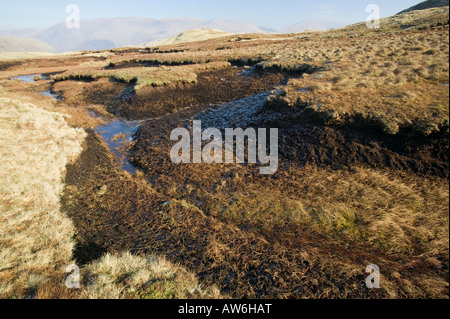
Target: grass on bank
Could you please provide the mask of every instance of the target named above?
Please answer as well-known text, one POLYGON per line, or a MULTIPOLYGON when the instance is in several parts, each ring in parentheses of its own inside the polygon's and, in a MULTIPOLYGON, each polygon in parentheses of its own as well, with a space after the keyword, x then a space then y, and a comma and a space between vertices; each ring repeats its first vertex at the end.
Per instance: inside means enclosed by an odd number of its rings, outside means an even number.
MULTIPOLYGON (((308 111, 325 122, 341 123, 351 121, 364 120, 379 127, 388 134, 396 134, 404 127, 427 135, 439 131, 443 128, 448 130, 449 112, 449 31, 448 24, 432 29, 400 31, 386 28, 376 31, 367 31, 356 39, 349 37, 344 38, 324 37, 316 40, 312 46, 304 47, 289 45, 289 49, 270 60, 261 63, 259 67, 266 68, 294 69, 305 65, 318 70, 313 75, 305 74, 301 77, 292 78, 268 99, 267 106, 274 109, 282 107, 308 107, 308 111)), ((419 13, 432 21, 434 9, 419 13)), ((438 9, 448 13, 448 7, 438 9)))
POLYGON ((0 250, 0 294, 3 298, 25 296, 65 265, 71 258, 74 243, 72 237, 75 231, 70 220, 60 213, 59 196, 64 187, 63 178, 66 164, 74 159, 81 151, 81 143, 85 135, 83 130, 69 127, 62 114, 42 110, 29 103, 25 103, 2 96, 0 100, 0 177, 0 250))
POLYGON ((102 78, 108 78, 127 83, 136 82, 135 90, 138 90, 146 86, 163 86, 172 83, 196 83, 197 79, 197 72, 209 70, 214 70, 231 66, 226 62, 212 62, 208 63, 195 65, 169 67, 165 66, 145 68, 130 68, 115 70, 91 70, 66 72, 52 77, 52 79, 56 81, 73 80, 96 80, 102 78))
MULTIPOLYGON (((60 196, 64 186, 65 165, 75 160, 82 150, 81 145, 86 135, 83 129, 70 127, 66 120, 67 116, 58 112, 46 110, 26 102, 9 98, 6 91, 0 86, 0 146, 0 234, 0 298, 133 298, 152 299, 181 298, 221 298, 219 290, 213 287, 201 287, 194 274, 157 256, 134 256, 129 253, 114 255, 108 254, 81 269, 82 285, 80 290, 68 291, 64 285, 66 267, 76 262, 73 258, 75 228, 71 220, 60 211, 60 196)), ((51 109, 52 105, 46 105, 46 109, 51 109)))
POLYGON ((84 288, 81 293, 81 298, 94 299, 199 299, 212 298, 217 299, 222 297, 219 290, 215 287, 205 288, 200 285, 195 275, 180 267, 174 265, 162 257, 154 256, 134 256, 129 253, 123 253, 116 256, 108 254, 101 258, 101 259, 90 264, 83 269, 83 284, 84 288))

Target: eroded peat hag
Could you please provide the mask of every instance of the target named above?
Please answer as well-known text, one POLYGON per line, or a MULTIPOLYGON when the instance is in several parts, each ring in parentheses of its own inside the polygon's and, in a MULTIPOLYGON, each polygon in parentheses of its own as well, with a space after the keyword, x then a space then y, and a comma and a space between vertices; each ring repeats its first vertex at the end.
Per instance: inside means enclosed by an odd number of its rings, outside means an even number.
POLYGON ((114 114, 133 120, 139 119, 156 118, 171 113, 177 112, 185 108, 202 106, 207 107, 212 104, 216 104, 223 103, 268 90, 278 84, 283 80, 283 76, 279 74, 261 74, 255 77, 240 77, 238 68, 227 68, 222 70, 199 73, 197 83, 193 84, 170 85, 165 87, 157 88, 146 88, 141 90, 129 98, 116 99, 108 103, 108 111, 114 114))
POLYGON ((284 129, 280 130, 280 156, 292 164, 296 163, 300 165, 311 164, 322 166, 328 166, 334 169, 349 168, 353 166, 367 167, 415 173, 421 176, 436 176, 444 178, 449 178, 448 135, 445 130, 426 136, 406 131, 393 136, 384 133, 375 127, 354 125, 334 126, 326 126, 320 125, 316 122, 306 118, 302 121, 298 119, 288 125, 282 124, 284 129))
POLYGON ((135 90, 136 82, 132 81, 127 84, 120 81, 102 78, 97 80, 85 79, 59 81, 54 84, 54 91, 64 96, 68 104, 80 105, 99 104, 104 105, 110 113, 131 120, 139 120, 160 117, 170 113, 174 113, 189 107, 197 107, 201 105, 205 108, 212 104, 223 103, 268 90, 281 83, 285 77, 281 74, 267 73, 262 72, 251 76, 242 76, 238 73, 244 69, 235 67, 227 67, 220 70, 206 71, 197 73, 196 83, 183 84, 176 82, 162 86, 150 86, 135 90))

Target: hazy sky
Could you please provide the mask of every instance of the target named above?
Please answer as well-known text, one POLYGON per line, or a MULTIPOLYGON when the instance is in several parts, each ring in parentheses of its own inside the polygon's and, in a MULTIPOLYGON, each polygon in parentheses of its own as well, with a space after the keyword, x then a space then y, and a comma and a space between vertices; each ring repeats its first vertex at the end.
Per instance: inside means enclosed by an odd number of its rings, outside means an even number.
POLYGON ((104 17, 117 17, 132 16, 154 18, 194 17, 206 20, 220 18, 237 19, 258 26, 264 26, 279 29, 307 20, 327 20, 339 23, 348 24, 365 21, 367 14, 365 10, 366 6, 373 3, 380 7, 382 17, 389 16, 420 2, 422 0, 345 0, 337 1, 315 0, 234 0, 223 1, 207 0, 169 0, 163 1, 145 0, 0 0, 0 29, 35 28, 41 29, 66 20, 67 14, 65 9, 68 4, 76 4, 80 7, 81 20, 92 19, 104 17))

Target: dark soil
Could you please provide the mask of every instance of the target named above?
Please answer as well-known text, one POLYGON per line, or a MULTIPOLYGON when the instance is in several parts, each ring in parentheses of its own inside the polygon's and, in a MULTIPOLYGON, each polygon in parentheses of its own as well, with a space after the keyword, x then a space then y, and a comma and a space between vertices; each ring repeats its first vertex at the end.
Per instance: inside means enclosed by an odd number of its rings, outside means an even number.
MULTIPOLYGON (((293 116, 268 123, 252 123, 250 118, 247 127, 270 128, 279 128, 279 162, 300 167, 308 164, 335 169, 350 169, 354 166, 384 169, 416 174, 420 176, 432 176, 449 178, 449 142, 447 133, 436 134, 426 137, 418 135, 412 136, 408 133, 402 132, 395 136, 384 134, 375 128, 351 126, 341 126, 335 127, 322 125, 305 115, 293 116)), ((163 170, 155 169, 153 163, 160 163, 169 161, 168 157, 170 146, 174 143, 169 140, 171 131, 177 127, 188 127, 188 119, 204 109, 198 106, 189 110, 145 123, 140 131, 135 145, 132 150, 134 157, 135 164, 154 171, 153 175, 163 174, 163 170), (159 148, 168 150, 162 154, 159 148), (155 154, 151 151, 158 148, 155 154)))
MULTIPOLYGON (((204 283, 218 285, 223 293, 235 298, 316 298, 326 291, 323 297, 356 298, 387 298, 385 290, 369 291, 364 284, 365 276, 363 272, 367 264, 375 262, 385 269, 400 271, 406 276, 414 276, 423 271, 435 271, 433 266, 419 261, 411 268, 401 261, 412 257, 396 255, 396 261, 371 247, 358 246, 342 247, 334 240, 315 235, 306 230, 274 229, 273 233, 260 233, 257 229, 239 228, 208 214, 208 208, 203 204, 197 204, 201 209, 187 203, 197 200, 207 201, 201 191, 214 189, 225 177, 230 176, 225 166, 218 165, 177 166, 168 161, 167 149, 163 152, 161 147, 152 146, 144 153, 152 155, 152 161, 143 165, 147 174, 132 176, 120 170, 97 135, 90 131, 84 146, 85 150, 78 160, 67 168, 66 186, 62 199, 63 209, 73 221, 77 230, 76 240, 79 244, 74 255, 80 264, 96 259, 106 252, 130 251, 137 254, 146 253, 160 254, 196 273, 204 283), (349 263, 357 264, 361 272, 349 274, 342 267, 349 263), (167 195, 167 188, 176 185, 179 201, 167 195), (326 267, 322 260, 333 261, 333 267, 326 267), (314 257, 305 258, 305 252, 314 257)), ((183 114, 173 114, 164 119, 152 121, 141 133, 140 138, 152 134, 154 140, 162 147, 163 139, 156 134, 184 121, 190 110, 185 110, 183 114)), ((245 176, 244 184, 232 187, 245 189, 247 183, 264 183, 269 185, 280 178, 280 174, 263 178, 248 166, 234 169, 245 176)), ((278 181, 273 187, 280 187, 278 181)))
POLYGON ((358 166, 376 168, 385 168, 397 171, 411 172, 423 176, 429 175, 447 178, 449 177, 449 143, 448 134, 444 133, 436 134, 427 137, 417 134, 412 135, 407 132, 401 132, 395 136, 384 134, 374 127, 342 126, 334 127, 318 125, 307 118, 304 119, 290 125, 283 124, 274 127, 280 127, 280 154, 282 159, 301 165, 309 163, 321 166, 328 166, 334 169, 340 169, 358 166))

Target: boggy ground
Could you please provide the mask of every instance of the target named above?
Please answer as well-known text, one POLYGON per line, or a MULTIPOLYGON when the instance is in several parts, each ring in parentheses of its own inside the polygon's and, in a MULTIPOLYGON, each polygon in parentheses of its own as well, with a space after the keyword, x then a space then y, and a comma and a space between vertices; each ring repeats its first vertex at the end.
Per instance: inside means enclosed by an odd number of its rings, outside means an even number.
POLYGON ((448 176, 448 100, 440 93, 448 91, 448 77, 443 76, 449 43, 441 40, 448 34, 448 24, 370 33, 355 28, 301 35, 229 37, 196 43, 141 50, 130 48, 63 58, 28 63, 30 73, 22 63, 3 64, 2 76, 36 73, 54 73, 53 80, 30 86, 6 81, 12 90, 31 95, 48 87, 63 99, 55 104, 71 115, 71 125, 85 127, 88 134, 81 157, 67 169, 62 206, 75 225, 77 246, 74 256, 81 265, 92 262, 106 253, 130 252, 137 254, 157 253, 193 272, 205 284, 218 286, 225 296, 240 298, 448 298, 448 213, 449 199, 448 176), (280 156, 278 172, 271 176, 261 176, 257 165, 186 164, 176 165, 170 161, 170 132, 177 127, 190 128, 193 119, 200 119, 209 127, 279 127, 280 156), (134 176, 121 170, 96 132, 90 128, 115 116, 144 121, 128 153, 139 170, 134 176), (370 290, 365 287, 366 267, 376 263, 381 269, 381 290, 370 290), (366 56, 354 38, 362 39, 367 47, 381 39, 389 43, 366 56), (379 56, 387 63, 376 67, 389 72, 381 76, 366 71, 379 56), (139 67, 148 68, 136 78, 123 72, 139 67), (229 62, 216 69, 202 69, 209 62, 229 62), (440 46, 431 52, 429 47, 420 47, 429 38, 440 46), (426 72, 416 66, 423 56, 430 67, 426 72), (392 43, 402 42, 402 52, 392 52, 392 43), (104 70, 122 73, 105 79, 104 70), (337 77, 342 70, 347 70, 345 81, 337 77), (99 117, 93 119, 86 115, 87 108, 99 117), (164 85, 155 84, 155 78, 164 80, 164 85), (136 87, 139 81, 153 84, 136 87), (383 101, 394 101, 387 108, 383 101), (386 85, 394 92, 383 91, 386 85))
MULTIPOLYGON (((421 152, 410 150, 410 156, 399 154, 392 137, 381 133, 355 132, 348 128, 325 127, 305 116, 288 114, 272 117, 270 126, 280 127, 280 170, 273 178, 259 176, 257 167, 234 165, 173 165, 168 154, 173 143, 169 140, 171 129, 190 125, 192 120, 211 108, 207 105, 199 105, 147 122, 143 125, 131 150, 135 164, 142 170, 135 178, 116 169, 97 136, 91 131, 87 140, 87 148, 76 165, 69 167, 63 204, 79 230, 77 238, 80 245, 76 253, 78 260, 86 262, 95 259, 107 251, 158 252, 192 270, 208 284, 218 284, 224 293, 233 297, 340 297, 419 297, 436 296, 445 292, 447 258, 445 252, 429 254, 431 245, 446 246, 442 238, 445 227, 433 235, 427 232, 436 225, 424 225, 413 215, 427 211, 436 217, 435 222, 445 217, 441 205, 445 205, 445 182, 438 177, 447 175, 448 168, 444 157, 445 139, 435 157, 431 151, 426 153, 433 161, 421 160, 421 152), (385 269, 385 288, 379 291, 366 290, 364 283, 364 267, 373 262, 385 269), (442 282, 428 286, 435 276, 442 278, 442 282), (417 222, 427 230, 412 230, 417 222), (304 147, 291 142, 292 137, 301 142, 304 147), (419 170, 411 162, 429 169, 419 170), (429 208, 420 207, 425 200, 429 208), (421 185, 417 190, 409 184, 421 185), (411 283, 410 278, 420 278, 411 283)), ((416 142, 416 147, 432 145, 429 139, 416 142)), ((269 123, 253 123, 250 118, 247 123, 263 126, 269 123)))
MULTIPOLYGON (((409 227, 407 220, 398 225, 387 222, 392 216, 372 217, 384 209, 395 211, 416 204, 425 198, 434 209, 443 204, 446 194, 432 194, 428 187, 445 188, 445 182, 434 178, 419 178, 409 174, 386 173, 354 167, 336 171, 310 166, 283 168, 273 177, 260 177, 256 167, 196 165, 175 166, 167 157, 169 149, 161 146, 167 138, 161 137, 162 143, 155 142, 155 137, 167 128, 186 120, 186 115, 175 114, 143 127, 135 149, 135 160, 145 172, 133 177, 118 170, 99 139, 93 132, 89 133, 85 151, 75 165, 69 167, 66 180, 67 185, 62 203, 78 229, 77 238, 79 245, 75 255, 79 261, 87 262, 100 256, 105 252, 130 251, 134 253, 153 252, 164 254, 168 259, 192 270, 206 283, 219 285, 223 293, 233 297, 274 297, 278 298, 359 297, 431 297, 445 293, 445 284, 434 283, 431 291, 429 285, 436 276, 446 279, 446 253, 416 255, 428 250, 427 244, 445 246, 438 238, 420 239, 420 230, 406 237, 398 233, 396 227, 409 227), (385 288, 378 291, 370 291, 364 287, 364 266, 374 262, 385 270, 383 280, 385 288), (345 216, 345 205, 362 206, 361 212, 374 205, 365 217, 345 216), (369 225, 387 233, 389 238, 363 232, 369 225), (308 207, 318 220, 309 220, 304 216, 308 207), (333 203, 344 211, 341 216, 334 212, 333 203), (422 183, 421 187, 408 189, 408 184, 422 183), (425 192, 422 196, 410 198, 413 192, 425 192), (153 146, 141 147, 145 141, 152 142, 153 146), (321 220, 320 214, 331 220, 321 220), (143 138, 150 133, 152 138, 143 138)), ((405 218, 411 212, 405 211, 397 217, 405 218)), ((412 224, 418 221, 410 216, 412 224)))
MULTIPOLYGON (((398 254, 393 257, 356 243, 343 248, 333 239, 320 236, 281 219, 269 230, 271 220, 281 216, 270 216, 270 212, 256 226, 247 221, 240 221, 236 225, 218 214, 214 202, 218 200, 224 202, 223 194, 251 192, 248 209, 252 209, 254 204, 276 204, 268 202, 259 203, 251 188, 262 184, 267 189, 281 189, 277 176, 273 179, 254 178, 250 184, 239 182, 236 171, 243 173, 238 167, 233 167, 228 173, 209 167, 185 168, 173 174, 162 165, 157 166, 167 174, 153 181, 157 185, 169 185, 161 181, 166 178, 175 177, 193 179, 171 192, 152 186, 143 175, 133 177, 117 170, 107 151, 95 134, 90 132, 85 144, 87 148, 76 164, 68 168, 66 189, 62 202, 78 229, 77 238, 79 245, 75 255, 80 262, 87 262, 96 259, 107 251, 112 253, 130 249, 133 253, 156 252, 164 254, 171 260, 193 269, 205 282, 218 284, 224 293, 234 297, 387 297, 386 293, 392 293, 391 297, 406 297, 409 293, 389 290, 369 291, 363 286, 364 278, 363 270, 365 263, 376 263, 389 271, 388 280, 403 286, 402 277, 426 277, 446 272, 429 260, 398 254), (208 191, 212 186, 219 189, 208 194, 194 194, 208 191), (224 187, 219 175, 228 176, 224 187), (195 205, 191 202, 201 199, 206 202, 195 205), (207 198, 214 194, 217 198, 207 198)), ((281 214, 290 214, 289 203, 281 214)), ((308 168, 303 174, 314 173, 314 169, 308 168)), ((292 184, 286 187, 293 190, 292 184)))

